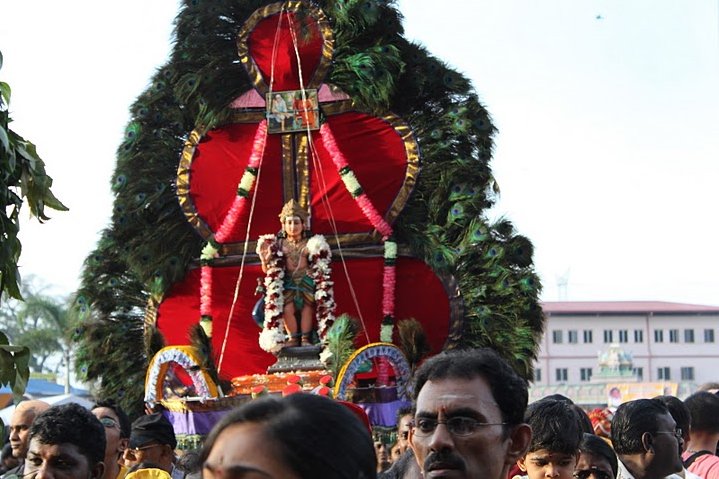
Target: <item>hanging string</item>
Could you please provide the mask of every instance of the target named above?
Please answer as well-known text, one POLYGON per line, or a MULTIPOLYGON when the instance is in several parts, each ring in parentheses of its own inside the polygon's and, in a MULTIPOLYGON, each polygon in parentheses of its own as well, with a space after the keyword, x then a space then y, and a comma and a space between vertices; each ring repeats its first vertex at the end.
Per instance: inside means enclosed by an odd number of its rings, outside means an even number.
MULTIPOLYGON (((260 153, 259 164, 257 170, 257 176, 252 198, 245 236, 241 260, 240 269, 236 283, 233 298, 227 320, 220 355, 218 361, 218 374, 221 373, 224 355, 229 337, 230 324, 235 310, 236 304, 239 298, 239 292, 244 273, 244 267, 246 259, 251 227, 256 205, 256 201, 259 189, 262 170, 261 166, 264 158, 266 144, 265 140, 260 153)), ((286 10, 284 5, 280 12, 274 38, 271 59, 271 66, 269 92, 269 96, 271 99, 275 78, 275 66, 281 30, 283 14, 286 10)), ((267 136, 267 131, 265 127, 265 139, 267 136)), ((262 122, 266 125, 266 120, 262 122)))
MULTIPOLYGON (((322 203, 328 213, 328 218, 334 234, 341 262, 350 291, 367 343, 371 343, 359 303, 348 269, 343 253, 334 215, 330 204, 325 195, 320 195, 322 203)), ((308 147, 316 175, 319 181, 322 191, 327 191, 327 185, 313 141, 312 134, 309 123, 305 121, 306 131, 308 142, 308 147)), ((300 89, 303 101, 303 107, 306 112, 306 90, 304 86, 304 82, 300 56, 299 54, 298 43, 293 21, 288 15, 289 28, 292 40, 293 47, 298 67, 298 73, 300 85, 300 89)))

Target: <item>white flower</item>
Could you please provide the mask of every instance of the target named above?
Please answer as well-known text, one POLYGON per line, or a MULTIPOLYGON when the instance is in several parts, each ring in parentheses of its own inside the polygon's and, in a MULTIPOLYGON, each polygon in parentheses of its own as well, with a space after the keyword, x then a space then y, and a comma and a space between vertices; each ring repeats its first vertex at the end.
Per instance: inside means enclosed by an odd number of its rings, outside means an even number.
POLYGON ((382 324, 381 326, 380 337, 380 341, 383 342, 392 342, 393 326, 393 325, 382 324))
POLYGON ((384 257, 387 259, 395 259, 397 256, 397 242, 387 241, 384 244, 384 257))
POLYGON ((259 336, 259 344, 262 349, 266 351, 274 354, 279 352, 282 348, 282 344, 285 339, 285 335, 276 328, 272 328, 270 329, 263 329, 259 336))
POLYGON ((325 347, 324 347, 319 356, 320 361, 326 366, 328 365, 330 360, 333 355, 329 348, 325 347))
POLYGON ((240 188, 249 193, 255 181, 255 175, 246 169, 243 175, 239 184, 239 188, 240 188))
POLYGON ((217 257, 217 254, 219 250, 212 245, 212 244, 208 242, 202 250, 201 255, 201 259, 205 260, 209 260, 214 258, 217 257))
POLYGON ((361 185, 359 183, 356 177, 352 171, 350 171, 345 174, 340 176, 342 179, 348 191, 352 194, 357 190, 361 189, 361 185))
POLYGON ((267 234, 265 235, 261 235, 258 240, 256 246, 256 253, 260 255, 260 251, 261 247, 264 243, 268 243, 272 244, 275 240, 275 236, 271 234, 267 234))

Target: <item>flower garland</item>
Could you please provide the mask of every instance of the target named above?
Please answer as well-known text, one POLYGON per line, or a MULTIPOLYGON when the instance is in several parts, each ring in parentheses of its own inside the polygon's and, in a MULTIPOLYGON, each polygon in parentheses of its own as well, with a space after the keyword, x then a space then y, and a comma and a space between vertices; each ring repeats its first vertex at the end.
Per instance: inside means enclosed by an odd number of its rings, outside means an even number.
POLYGON ((395 297, 397 244, 395 242, 387 240, 384 245, 383 293, 382 309, 383 317, 380 333, 380 342, 392 342, 392 338, 394 323, 395 297))
POLYGON ((264 245, 269 244, 270 258, 267 264, 266 274, 264 279, 265 293, 265 304, 263 329, 259 338, 259 345, 265 351, 275 354, 281 350, 286 337, 285 333, 281 327, 281 319, 283 315, 284 306, 283 283, 285 272, 285 260, 284 255, 275 236, 270 234, 260 236, 256 250, 258 256, 264 245))
POLYGON ((320 134, 322 138, 323 144, 329 153, 347 189, 365 215, 370 221, 373 227, 382 235, 383 239, 387 239, 392 233, 392 228, 382 217, 364 192, 360 184, 350 166, 346 158, 339 148, 332 132, 328 124, 324 123, 320 128, 320 134))
POLYGON ((236 196, 216 234, 210 237, 202 250, 200 258, 201 262, 200 311, 201 318, 200 323, 207 336, 212 337, 212 261, 217 257, 223 243, 227 242, 237 223, 246 208, 246 201, 253 186, 259 170, 261 160, 264 153, 267 135, 267 120, 262 120, 259 124, 254 137, 253 146, 248 164, 238 185, 236 196))
MULTIPOLYGON (((261 348, 266 351, 275 354, 281 350, 287 336, 282 329, 282 322, 284 306, 284 291, 283 282, 285 274, 285 258, 276 237, 271 234, 260 236, 257 245, 258 256, 264 245, 269 244, 270 258, 267 264, 267 269, 264 282, 265 290, 265 319, 259 342, 261 348)), ((315 235, 307 241, 308 259, 309 265, 308 274, 315 284, 315 306, 319 338, 323 343, 329 328, 334 324, 335 303, 334 298, 333 283, 331 279, 331 250, 328 243, 322 235, 315 235)))
POLYGON ((318 327, 318 334, 320 341, 324 344, 327 332, 334 322, 335 318, 334 314, 336 306, 334 299, 333 282, 330 278, 331 272, 331 249, 323 235, 315 235, 309 239, 307 243, 308 257, 310 265, 310 276, 315 283, 315 290, 316 312, 318 327))
POLYGON ((383 317, 380 332, 380 340, 384 342, 391 342, 394 327, 395 294, 396 282, 396 268, 397 244, 389 239, 393 232, 392 228, 378 212, 364 191, 344 155, 341 151, 328 124, 324 123, 320 129, 323 144, 330 155, 347 189, 373 227, 381 234, 385 249, 384 256, 382 311, 383 317))

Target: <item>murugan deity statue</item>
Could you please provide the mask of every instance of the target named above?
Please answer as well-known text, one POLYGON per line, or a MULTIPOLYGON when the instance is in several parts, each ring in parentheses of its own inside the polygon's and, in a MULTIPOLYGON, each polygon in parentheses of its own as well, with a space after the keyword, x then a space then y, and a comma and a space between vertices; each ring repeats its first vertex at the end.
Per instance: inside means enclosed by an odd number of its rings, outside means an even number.
POLYGON ((334 318, 334 306, 332 283, 329 279, 331 255, 330 248, 323 236, 317 235, 308 238, 307 221, 308 213, 293 199, 285 204, 280 214, 281 230, 278 235, 264 235, 258 240, 257 251, 265 277, 265 319, 263 331, 260 337, 260 346, 267 351, 276 352, 283 347, 308 346, 312 345, 315 316, 317 316, 318 334, 321 339, 334 318), (281 318, 287 339, 279 326, 281 318))

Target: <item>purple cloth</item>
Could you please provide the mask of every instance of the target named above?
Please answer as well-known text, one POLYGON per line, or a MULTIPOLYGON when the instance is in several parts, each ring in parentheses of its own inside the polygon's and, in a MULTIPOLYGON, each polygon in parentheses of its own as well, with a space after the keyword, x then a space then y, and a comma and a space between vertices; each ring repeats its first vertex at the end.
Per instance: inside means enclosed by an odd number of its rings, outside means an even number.
POLYGON ((408 401, 400 400, 395 400, 395 401, 383 403, 356 403, 364 409, 369 418, 370 422, 373 426, 394 427, 396 426, 397 416, 397 411, 403 407, 409 406, 412 404, 408 401))
POLYGON ((207 435, 213 427, 230 409, 225 410, 193 412, 189 411, 185 412, 180 412, 164 411, 163 413, 171 423, 174 429, 176 435, 184 434, 193 435, 191 434, 207 435))

